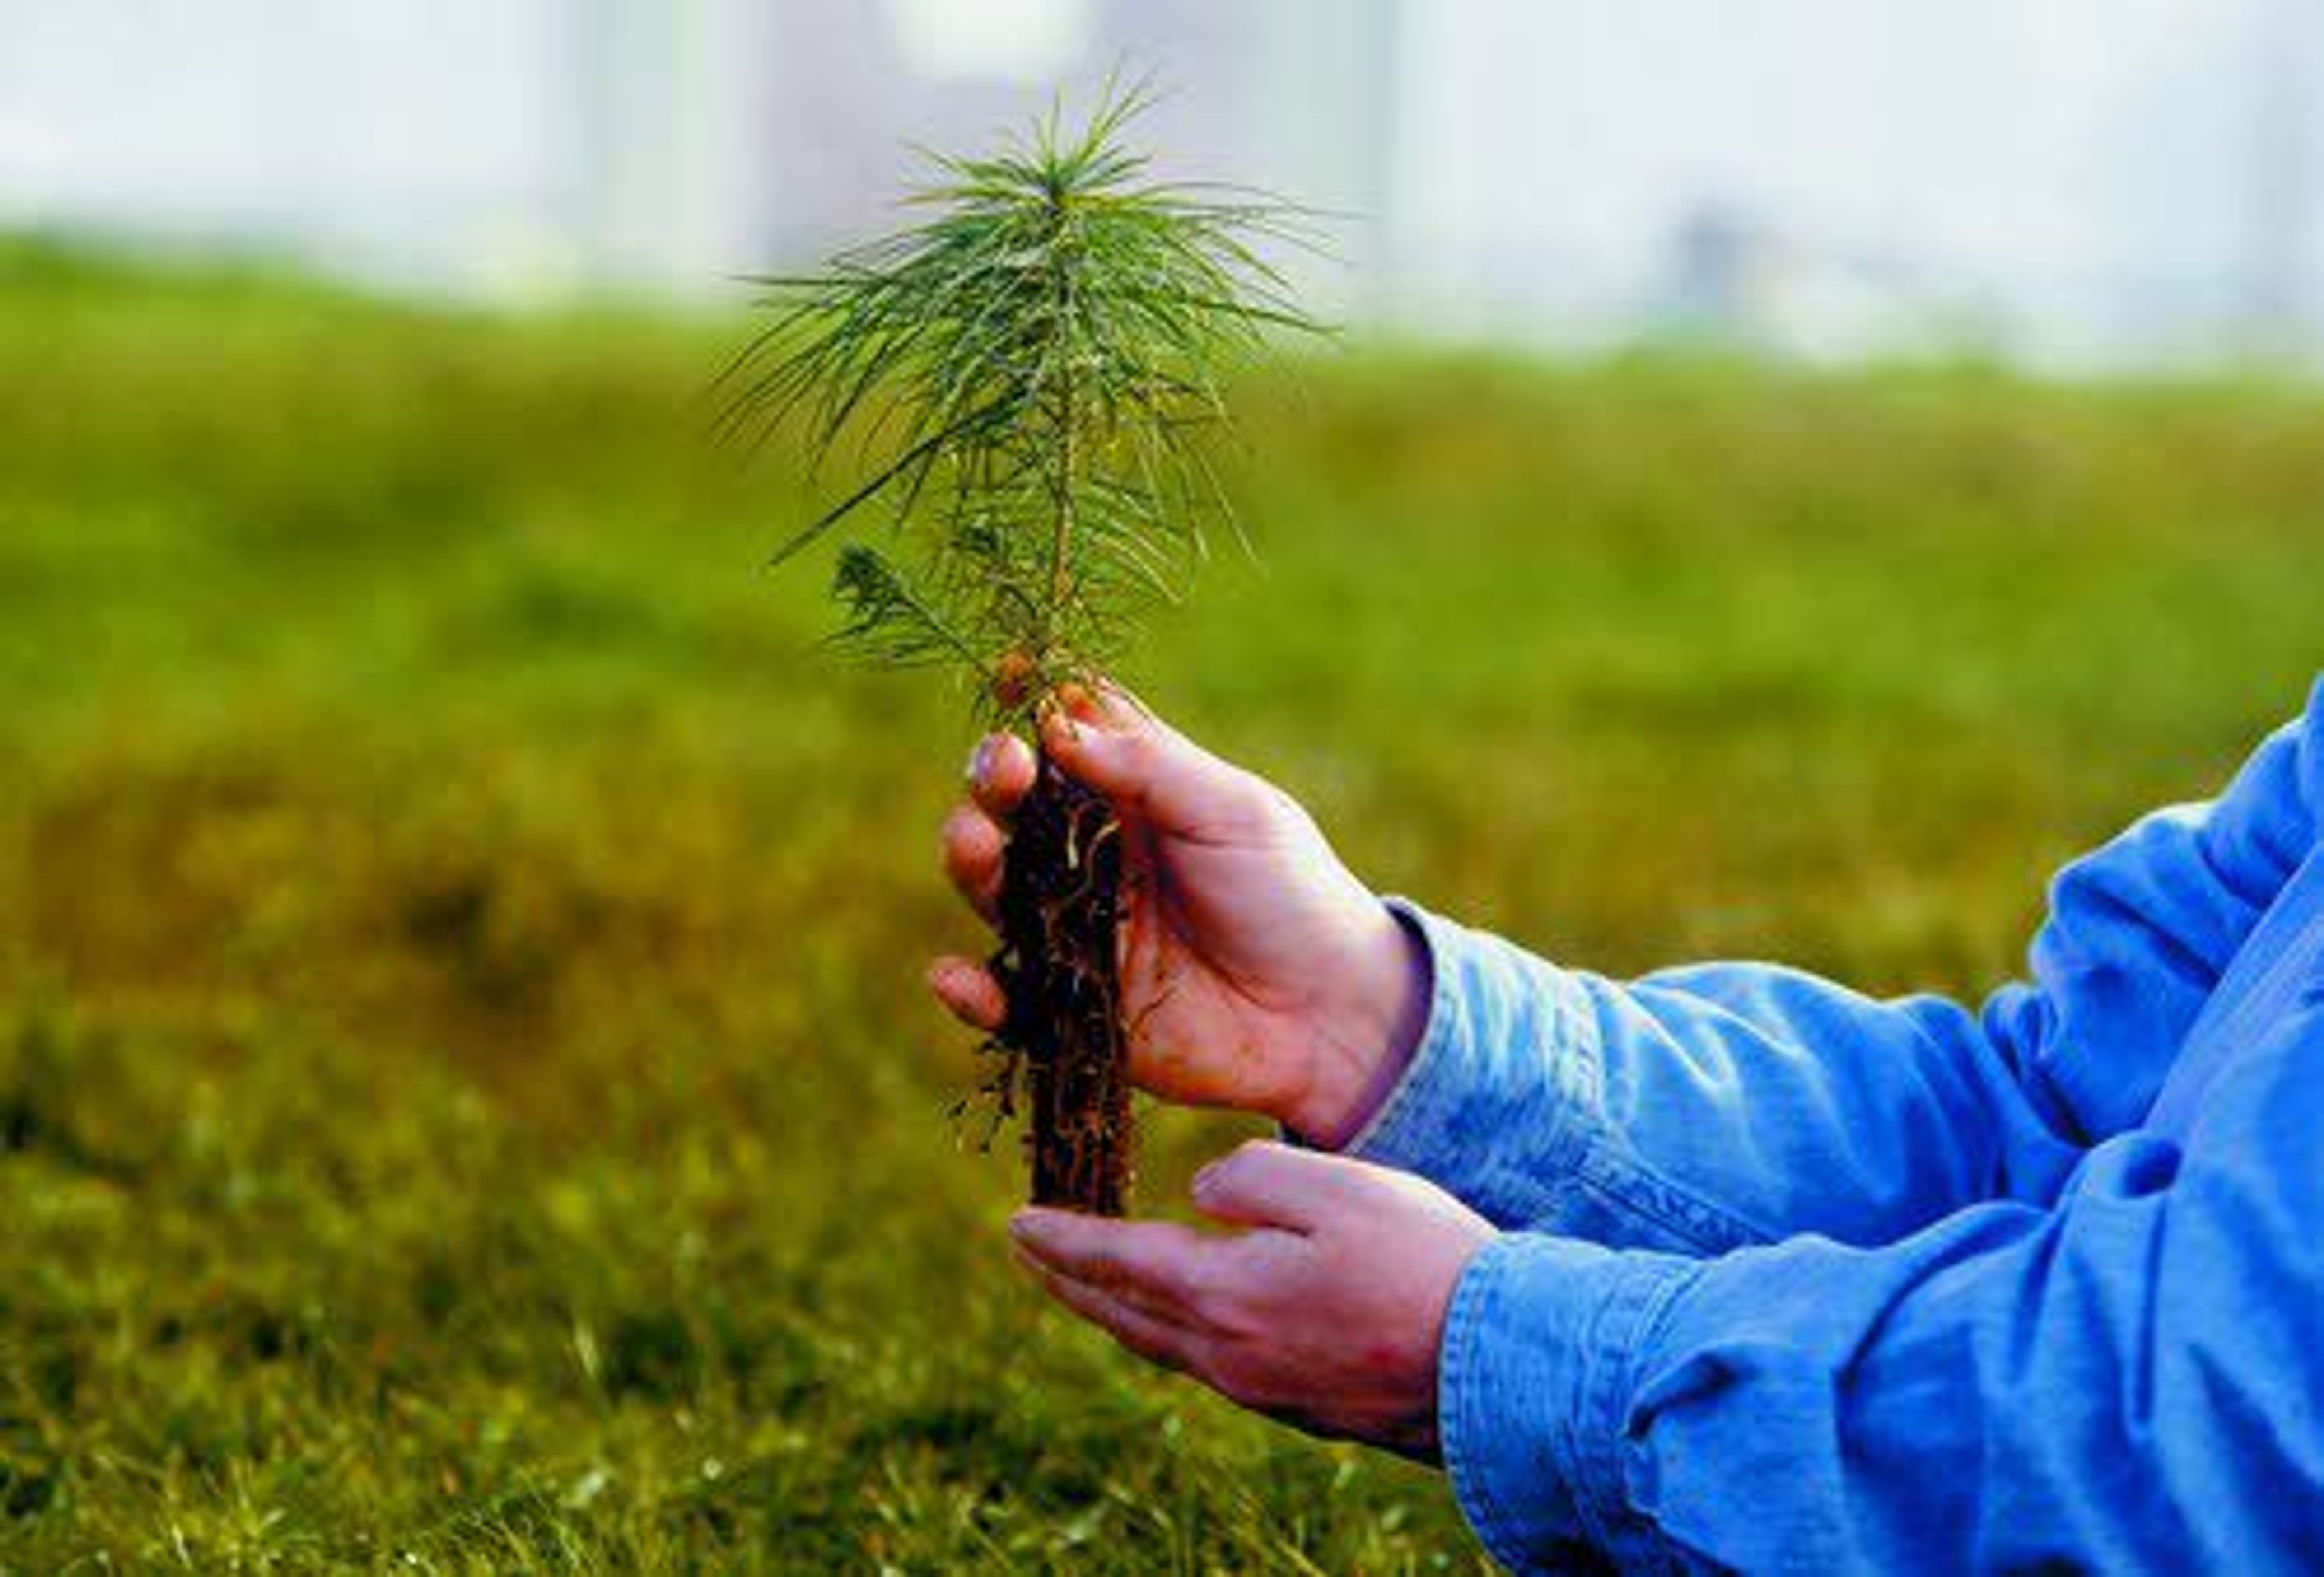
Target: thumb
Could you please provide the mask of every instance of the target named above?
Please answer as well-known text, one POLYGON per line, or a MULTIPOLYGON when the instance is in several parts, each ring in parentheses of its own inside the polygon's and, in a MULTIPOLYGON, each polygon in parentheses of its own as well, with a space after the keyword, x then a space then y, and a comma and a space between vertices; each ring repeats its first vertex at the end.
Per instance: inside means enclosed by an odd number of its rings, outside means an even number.
POLYGON ((1351 1201, 1359 1163, 1268 1140, 1250 1140, 1198 1173, 1192 1185, 1193 1202, 1204 1215, 1223 1222, 1308 1232, 1351 1201))
POLYGON ((1071 712, 1053 711, 1042 724, 1041 748, 1065 772, 1160 832, 1183 835, 1226 830, 1249 817, 1264 800, 1264 787, 1248 773, 1204 750, 1114 690, 1081 696, 1071 712))

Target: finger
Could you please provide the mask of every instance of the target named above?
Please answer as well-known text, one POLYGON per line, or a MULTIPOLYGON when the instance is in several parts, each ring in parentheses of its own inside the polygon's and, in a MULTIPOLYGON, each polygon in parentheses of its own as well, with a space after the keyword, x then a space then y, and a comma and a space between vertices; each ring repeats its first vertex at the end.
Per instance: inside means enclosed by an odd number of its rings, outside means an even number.
POLYGON ((955 807, 944 823, 941 836, 942 859, 948 877, 965 899, 988 923, 996 919, 1002 882, 1007 836, 987 813, 974 805, 964 803, 955 807))
POLYGON ((1219 1243, 1189 1228, 1167 1222, 1119 1221, 1043 1207, 1020 1210, 1009 1223, 1011 1238, 1043 1268, 1101 1287, 1147 1307, 1192 1313, 1195 1306, 1194 1286, 1203 1257, 1219 1243))
POLYGON ((1156 719, 1154 712, 1128 687, 1114 680, 1102 680, 1093 684, 1073 681, 1061 686, 1057 695, 1069 714, 1078 719, 1118 727, 1126 726, 1140 718, 1156 719))
POLYGON ((1042 747, 1067 773, 1162 832, 1193 837, 1228 835, 1252 820, 1267 807, 1268 791, 1261 780, 1205 751, 1147 712, 1108 692, 1088 701, 1072 701, 1042 721, 1042 747))
POLYGON ((1024 740, 1006 732, 985 735, 971 755, 965 775, 972 798, 994 821, 1004 823, 1034 786, 1038 767, 1031 749, 1024 740))
POLYGON ((1157 1322, 1194 1331, 1198 1323, 1183 1309, 1153 1298, 1130 1283, 1105 1286, 1072 1277, 1046 1264, 1026 1250, 1021 1244, 1011 1244, 1012 1251, 1019 1263, 1045 1281, 1067 1280, 1103 1294, 1122 1307, 1157 1322))
POLYGON ((949 955, 936 959, 928 971, 927 982, 943 1006, 969 1028, 997 1034, 1007 1017, 1007 999, 1001 986, 986 968, 965 957, 949 955))
POLYGON ((1037 1262, 1034 1268, 1049 1296, 1106 1331, 1126 1350, 1159 1366, 1180 1373, 1194 1369, 1194 1350, 1199 1339, 1194 1333, 1148 1311, 1133 1306, 1104 1288, 1041 1268, 1037 1262))
POLYGON ((1365 1164, 1270 1140, 1250 1140, 1202 1169, 1194 1179, 1191 1191, 1194 1204, 1205 1215, 1222 1222, 1309 1233, 1335 1213, 1361 1207, 1365 1164))

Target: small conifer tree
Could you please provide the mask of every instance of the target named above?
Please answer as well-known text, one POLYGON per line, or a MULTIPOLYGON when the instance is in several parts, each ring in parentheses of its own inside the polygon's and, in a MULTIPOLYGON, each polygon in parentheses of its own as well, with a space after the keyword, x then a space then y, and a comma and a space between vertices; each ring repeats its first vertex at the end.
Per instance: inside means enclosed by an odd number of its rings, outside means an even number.
MULTIPOLYGON (((970 682, 981 724, 1033 733, 1069 686, 1100 684, 1137 640, 1140 613, 1179 597, 1205 550, 1207 525, 1231 519, 1204 451, 1226 417, 1222 373, 1278 328, 1314 329, 1259 248, 1305 239, 1296 210, 1238 189, 1165 184, 1124 139, 1148 96, 1109 88, 1082 128, 1067 132, 1055 108, 1024 137, 983 158, 935 157, 939 179, 914 198, 928 217, 899 233, 835 257, 819 272, 764 281, 771 320, 729 368, 729 429, 752 441, 796 422, 819 466, 842 455, 857 469, 839 498, 783 544, 778 562, 874 510, 890 517, 883 540, 841 547, 832 586, 844 615, 835 641, 874 663, 951 668, 970 682)), ((1028 1095, 1034 1201, 1118 1215, 1124 1209, 1134 1145, 1116 956, 1122 876, 1119 827, 1110 806, 1040 757, 1035 786, 1013 822, 993 966, 1010 1003, 988 1088, 1005 1118, 1028 1095)))

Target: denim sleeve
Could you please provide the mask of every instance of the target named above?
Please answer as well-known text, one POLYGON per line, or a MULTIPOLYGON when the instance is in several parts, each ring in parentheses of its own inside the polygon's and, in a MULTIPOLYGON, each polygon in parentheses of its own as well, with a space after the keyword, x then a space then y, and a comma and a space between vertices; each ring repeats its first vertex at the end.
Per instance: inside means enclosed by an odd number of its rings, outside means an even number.
POLYGON ((1439 1379, 1443 1449, 1462 1508, 1495 1555, 1516 1570, 1565 1569, 1597 1551, 1632 1569, 1934 1572, 2006 1570, 2311 1572, 2324 1569, 2324 1192, 2323 992, 2313 991, 2216 1088, 2185 1148, 2135 1131, 2092 1146, 2051 1209, 2006 1201, 1975 1206, 1877 1250, 1810 1235, 1704 1261, 1513 1232, 1482 1251, 1462 1277, 1448 1318, 1439 1379))
POLYGON ((2315 836, 2324 786, 2324 684, 2319 684, 2307 716, 2268 739, 2218 800, 2154 815, 2061 873, 2032 952, 2030 974, 1975 1010, 1932 996, 1877 1000, 1795 971, 1758 964, 1706 964, 1625 982, 1555 966, 1500 938, 1462 927, 1399 899, 1388 901, 1425 942, 1432 978, 1426 1028, 1405 1074, 1345 1151, 1432 1177, 1500 1225, 1696 1256, 1811 1231, 1856 1244, 1886 1241, 1980 1200, 2050 1201, 2090 1148, 2140 1120, 2215 982, 2315 836))

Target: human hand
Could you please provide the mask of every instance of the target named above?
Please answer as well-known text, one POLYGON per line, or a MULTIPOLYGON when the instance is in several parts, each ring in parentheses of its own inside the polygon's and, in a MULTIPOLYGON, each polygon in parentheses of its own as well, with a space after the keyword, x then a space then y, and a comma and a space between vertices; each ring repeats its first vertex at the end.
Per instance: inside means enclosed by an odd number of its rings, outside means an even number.
MULTIPOLYGON (((1270 783, 1203 750, 1117 692, 1083 693, 1044 725, 1043 747, 1065 772, 1108 797, 1122 824, 1125 880, 1119 962, 1133 1081, 1157 1095, 1188 1104, 1231 1106, 1272 1117, 1318 1144, 1343 1143, 1417 1039, 1425 1010, 1425 966, 1416 940, 1337 857, 1304 808, 1270 783)), ((1009 818, 1037 775, 1033 751, 1015 735, 993 734, 980 745, 970 772, 970 799, 954 809, 943 828, 944 861, 956 886, 989 920, 1001 890, 1009 818)), ((942 957, 929 971, 931 989, 959 1019, 988 1032, 1001 1024, 1007 1003, 990 971, 971 958, 942 957)))
POLYGON ((1234 1402, 1317 1434, 1360 1440, 1426 1461, 1437 1458, 1437 1360, 1447 1309, 1462 1270, 1496 1230, 1449 1194, 1406 1173, 1270 1142, 1252 1141, 1205 1168, 1194 1182, 1193 1199, 1204 1214, 1246 1230, 1217 1235, 1167 1222, 1118 1221, 1039 1207, 1019 1212, 1010 1227, 1021 1256, 1054 1297, 1152 1362, 1191 1375, 1234 1402))

